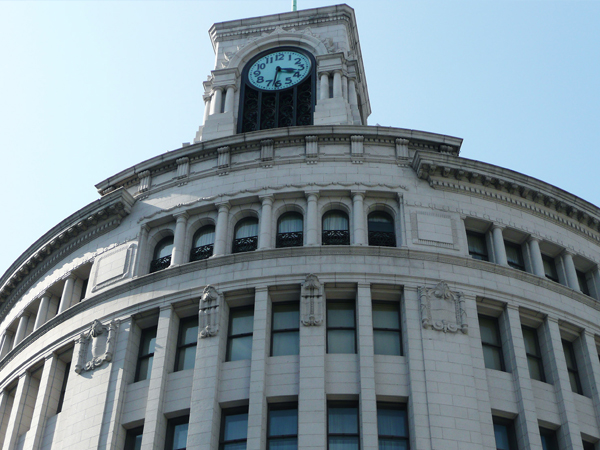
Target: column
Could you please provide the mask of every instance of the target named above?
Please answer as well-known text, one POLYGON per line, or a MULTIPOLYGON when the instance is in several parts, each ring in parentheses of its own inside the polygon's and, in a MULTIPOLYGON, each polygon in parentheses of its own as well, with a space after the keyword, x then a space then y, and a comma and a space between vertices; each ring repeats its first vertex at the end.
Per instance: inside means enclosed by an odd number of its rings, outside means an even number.
POLYGON ((350 80, 349 78, 349 102, 351 106, 358 106, 358 101, 356 89, 356 83, 355 79, 351 78, 350 80))
POLYGON ((148 269, 141 266, 145 264, 149 264, 146 259, 146 250, 148 243, 149 226, 145 224, 140 227, 138 242, 138 247, 137 251, 136 264, 134 275, 136 277, 145 274, 148 269))
POLYGON ((333 85, 333 97, 336 98, 341 98, 342 96, 342 74, 340 70, 336 70, 335 72, 334 70, 333 85))
POLYGON ((264 249, 271 248, 272 234, 272 207, 274 199, 272 195, 259 196, 262 202, 260 224, 259 249, 264 249))
POLYGON ((167 427, 167 420, 164 415, 163 411, 167 380, 167 374, 174 364, 178 325, 179 321, 170 304, 160 308, 155 350, 151 375, 149 383, 145 415, 144 429, 141 450, 163 450, 167 427))
POLYGON ((52 385, 56 375, 56 368, 58 359, 54 353, 45 358, 44 365, 40 381, 38 392, 32 417, 30 429, 27 435, 24 445, 24 449, 38 450, 41 448, 41 444, 45 428, 45 424, 46 420, 49 416, 48 410, 52 389, 52 385))
POLYGON ((579 282, 577 276, 575 265, 574 265, 572 253, 565 250, 562 254, 562 257, 566 275, 568 287, 581 293, 579 282))
POLYGON ((34 330, 36 330, 46 322, 47 320, 48 313, 51 297, 50 293, 46 293, 41 297, 36 320, 34 326, 34 330))
POLYGON ((31 378, 28 372, 25 372, 19 376, 18 383, 5 435, 2 450, 14 450, 19 436, 20 423, 26 401, 28 387, 31 378))
POLYGON ((213 97, 211 101, 211 115, 218 114, 221 112, 222 104, 222 100, 223 92, 221 87, 216 87, 214 88, 213 89, 213 97))
POLYGON ((496 224, 492 224, 492 238, 494 247, 494 251, 495 263, 505 266, 509 266, 508 265, 505 247, 502 230, 504 228, 496 224))
POLYGON ((530 236, 528 240, 529 252, 531 256, 532 269, 534 274, 540 277, 545 277, 545 272, 543 264, 542 256, 541 251, 539 245, 539 240, 533 236, 530 236))
POLYGON ((231 85, 230 85, 226 87, 225 106, 224 111, 225 113, 233 111, 234 103, 234 98, 235 86, 231 85))
POLYGON ((4 435, 1 428, 5 417, 9 416, 12 406, 10 396, 7 390, 4 389, 0 391, 0 449, 4 448, 3 447, 4 435))
POLYGON ((225 254, 227 234, 228 228, 228 215, 230 207, 229 202, 224 202, 216 205, 218 208, 218 214, 215 233, 215 241, 214 248, 213 257, 220 256, 225 254))
POLYGON ((211 99, 210 95, 204 95, 203 97, 205 106, 203 118, 203 125, 205 125, 208 117, 210 113, 211 103, 211 99))
POLYGON ((4 357, 12 348, 14 340, 14 334, 11 330, 6 330, 3 335, 0 344, 0 359, 4 357))
MULTIPOLYGON (((546 351, 552 356, 549 359, 549 370, 554 387, 561 421, 561 426, 558 435, 559 447, 575 450, 582 450, 582 441, 580 431, 578 424, 578 414, 573 393, 571 387, 562 344, 562 340, 558 323, 558 319, 552 317, 548 317, 545 324, 545 332, 543 337, 546 351)), ((543 352, 545 347, 541 346, 543 352)))
POLYGON ((593 298, 600 301, 600 266, 597 265, 591 269, 591 275, 590 292, 593 298))
POLYGON ((352 191, 353 209, 352 213, 353 215, 353 241, 355 245, 366 245, 366 233, 364 215, 364 201, 365 191, 352 191))
POLYGON ((173 245, 171 262, 170 266, 180 265, 184 263, 184 250, 187 227, 187 223, 189 216, 186 212, 174 215, 176 219, 176 223, 174 237, 174 245, 173 245))
POLYGON ((375 380, 373 331, 371 290, 369 283, 359 283, 357 287, 357 310, 358 346, 360 377, 360 391, 359 402, 361 422, 361 436, 362 442, 361 449, 366 450, 378 450, 377 411, 376 388, 375 380))
POLYGON ((26 333, 30 314, 27 312, 23 312, 19 319, 17 330, 15 335, 13 348, 15 347, 26 337, 26 333))
POLYGON ((320 100, 328 99, 329 97, 329 73, 327 72, 322 72, 320 76, 320 100))
POLYGON ((342 75, 342 97, 347 100, 348 98, 348 78, 344 75, 342 75))
POLYGON ((523 447, 532 450, 543 450, 539 433, 539 428, 534 396, 530 376, 518 307, 511 305, 507 305, 506 312, 501 324, 506 343, 503 347, 507 356, 507 361, 513 377, 519 413, 515 421, 516 427, 517 441, 523 443, 523 447))
POLYGON ((268 290, 267 286, 255 287, 254 324, 252 343, 252 354, 250 380, 249 396, 247 449, 265 449, 266 434, 267 405, 265 393, 266 381, 266 362, 270 348, 269 343, 267 342, 270 314, 268 290))
POLYGON ((583 357, 580 366, 580 373, 582 383, 592 387, 591 392, 592 403, 596 414, 596 419, 599 426, 600 424, 600 393, 597 387, 600 386, 600 362, 598 356, 598 350, 596 344, 594 333, 589 330, 585 330, 580 337, 583 357))
POLYGON ((57 314, 60 314, 69 308, 71 304, 75 285, 76 277, 72 274, 65 279, 59 307, 57 314))
POLYGON ((307 199, 306 227, 306 246, 314 246, 319 244, 318 236, 318 220, 317 201, 319 196, 318 192, 305 192, 307 199))

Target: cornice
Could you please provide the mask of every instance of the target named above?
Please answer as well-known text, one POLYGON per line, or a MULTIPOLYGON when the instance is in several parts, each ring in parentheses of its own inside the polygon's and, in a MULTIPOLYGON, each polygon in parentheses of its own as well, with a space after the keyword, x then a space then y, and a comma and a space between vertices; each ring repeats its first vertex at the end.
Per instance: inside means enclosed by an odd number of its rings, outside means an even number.
POLYGON ((36 280, 61 259, 86 243, 117 227, 130 212, 135 200, 124 188, 120 188, 89 204, 54 227, 40 238, 15 261, 0 279, 0 299, 3 303, 0 308, 0 317, 4 316, 6 312, 12 305, 36 280))

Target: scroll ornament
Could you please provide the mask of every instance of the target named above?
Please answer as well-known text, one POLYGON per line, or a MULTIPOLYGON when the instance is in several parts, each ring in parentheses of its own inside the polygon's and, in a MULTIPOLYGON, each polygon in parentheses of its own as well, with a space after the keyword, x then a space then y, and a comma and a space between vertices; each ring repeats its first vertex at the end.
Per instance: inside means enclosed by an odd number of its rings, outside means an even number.
POLYGON ((200 300, 199 311, 199 338, 206 338, 218 335, 219 319, 219 308, 222 296, 213 286, 207 285, 204 290, 200 300))
POLYGON ((114 320, 104 326, 100 321, 94 320, 90 326, 86 331, 82 332, 76 342, 79 344, 79 350, 75 367, 75 372, 79 374, 84 371, 89 371, 101 366, 105 362, 110 362, 113 356, 118 326, 118 321, 114 320))
POLYGON ((309 274, 302 285, 301 292, 301 323, 305 326, 317 326, 323 324, 323 286, 320 282, 317 276, 313 274, 309 274))
POLYGON ((434 288, 418 287, 421 308, 422 324, 423 328, 432 329, 446 333, 448 332, 455 333, 459 331, 464 334, 468 334, 468 325, 466 319, 466 312, 464 306, 464 300, 461 292, 451 291, 447 283, 441 280, 434 288))

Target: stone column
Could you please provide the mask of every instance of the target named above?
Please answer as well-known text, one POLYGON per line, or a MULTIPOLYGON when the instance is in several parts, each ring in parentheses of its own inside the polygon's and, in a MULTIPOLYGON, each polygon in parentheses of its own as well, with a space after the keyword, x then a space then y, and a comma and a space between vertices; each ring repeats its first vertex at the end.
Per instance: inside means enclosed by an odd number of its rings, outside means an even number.
POLYGON ((222 105, 223 89, 220 87, 215 87, 213 90, 213 97, 211 101, 211 115, 217 114, 221 113, 222 105))
POLYGON ((366 283, 359 283, 357 287, 357 310, 358 344, 359 363, 360 373, 360 406, 361 428, 360 433, 362 441, 361 449, 366 450, 378 450, 377 410, 376 389, 374 363, 374 352, 371 293, 370 284, 366 283))
POLYGON ((136 277, 145 274, 148 270, 147 266, 146 268, 142 267, 143 264, 148 264, 145 257, 148 244, 148 239, 149 229, 148 225, 144 224, 140 228, 137 251, 136 264, 134 275, 136 277))
POLYGON ((9 330, 6 330, 3 335, 0 344, 0 359, 4 357, 12 348, 14 340, 14 333, 9 330))
POLYGON ((591 296, 597 300, 600 300, 600 266, 597 265, 591 269, 591 277, 590 290, 591 296))
POLYGON ((65 280, 60 302, 59 308, 57 314, 60 314, 66 310, 71 306, 76 279, 76 277, 71 273, 65 280))
POLYGON ((266 384, 266 363, 270 348, 268 339, 270 324, 270 314, 268 290, 266 286, 255 287, 254 324, 252 343, 251 368, 250 376, 247 447, 251 449, 261 449, 265 448, 266 435, 267 405, 265 393, 266 384))
POLYGON ((576 270, 574 265, 572 253, 565 250, 562 254, 563 265, 564 265, 568 287, 581 293, 581 290, 577 276, 576 270))
POLYGON ((36 320, 34 326, 34 330, 36 330, 46 322, 48 314, 51 297, 50 293, 46 293, 41 297, 36 320))
MULTIPOLYGON (((0 425, 3 421, 4 417, 7 417, 10 411, 12 405, 10 402, 10 396, 7 390, 5 389, 0 391, 0 421, 0 425)), ((5 436, 4 433, 0 433, 0 449, 2 449, 5 436)))
POLYGON ((146 403, 144 428, 141 450, 163 450, 167 427, 167 420, 163 413, 163 407, 166 390, 168 372, 173 369, 177 339, 177 333, 179 321, 170 304, 160 308, 155 350, 146 403))
POLYGON ((264 249, 271 248, 272 234, 272 207, 274 199, 272 195, 265 195, 260 197, 262 204, 260 223, 259 249, 264 249))
POLYGON ((211 103, 211 97, 208 95, 204 95, 203 97, 205 106, 203 118, 203 125, 206 124, 206 121, 210 113, 211 103))
POLYGON ((592 402, 596 415, 597 424, 600 426, 600 393, 597 387, 600 386, 600 363, 594 333, 590 330, 586 330, 580 335, 583 358, 580 365, 580 373, 582 376, 582 383, 592 387, 591 394, 592 402))
POLYGON ((317 201, 319 196, 318 192, 305 192, 307 199, 306 236, 306 246, 315 246, 319 244, 318 235, 318 220, 317 201))
POLYGON ((366 233, 364 215, 364 203, 365 191, 352 191, 353 209, 352 211, 353 215, 353 241, 355 245, 366 245, 366 233))
POLYGON ((349 90, 349 102, 351 106, 358 106, 358 101, 356 89, 356 83, 355 79, 351 78, 350 80, 349 78, 349 86, 348 84, 349 90))
POLYGON ((333 85, 333 97, 336 98, 342 98, 342 74, 340 70, 336 70, 335 72, 334 70, 333 85))
POLYGON ((2 450, 14 450, 18 439, 21 419, 27 398, 27 393, 31 377, 28 372, 23 372, 19 377, 15 395, 6 430, 2 450))
POLYGON ((348 100, 348 78, 344 75, 342 75, 342 97, 347 100, 348 100))
POLYGON ((184 263, 184 250, 187 227, 187 223, 189 216, 186 212, 174 215, 176 219, 176 223, 174 237, 174 242, 170 266, 180 265, 184 263))
POLYGON ((324 100, 329 98, 329 73, 327 72, 322 72, 320 76, 320 95, 319 99, 324 100))
POLYGON ((545 278, 545 273, 541 251, 539 245, 539 239, 531 235, 528 240, 529 252, 531 257, 532 269, 534 274, 540 277, 545 278))
POLYGON ((214 248, 213 257, 217 256, 221 256, 225 254, 227 234, 228 228, 228 215, 230 207, 229 202, 224 202, 216 205, 218 208, 218 214, 215 233, 215 241, 214 248))
POLYGON ((234 99, 235 87, 236 86, 230 85, 226 87, 225 105, 224 112, 229 112, 233 111, 234 103, 234 99))
POLYGON ((19 319, 17 330, 15 335, 13 347, 16 347, 26 336, 27 328, 30 315, 28 312, 23 312, 19 319))
POLYGON ((494 248, 495 263, 505 266, 509 266, 508 265, 505 246, 503 236, 503 227, 493 223, 492 228, 492 236, 494 248))

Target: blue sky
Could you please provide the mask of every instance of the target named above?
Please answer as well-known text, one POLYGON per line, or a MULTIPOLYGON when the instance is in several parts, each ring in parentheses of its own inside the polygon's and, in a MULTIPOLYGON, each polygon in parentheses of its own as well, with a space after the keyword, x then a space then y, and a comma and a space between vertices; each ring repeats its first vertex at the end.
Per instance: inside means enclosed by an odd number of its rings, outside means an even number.
MULTIPOLYGON (((0 274, 43 233, 72 213, 98 198, 94 185, 121 170, 192 141, 203 115, 202 84, 214 66, 214 56, 207 31, 211 23, 290 11, 291 0, 251 1, 192 1, 0 1, 0 149, 3 161, 0 188, 2 215, 0 230, 4 243, 0 258, 0 274)), ((456 1, 355 0, 349 3, 356 11, 372 110, 369 123, 435 132, 464 138, 461 156, 506 167, 546 181, 599 206, 600 191, 595 182, 598 177, 600 126, 600 1, 501 1, 456 1)), ((331 5, 324 1, 297 0, 299 9, 331 5)))

